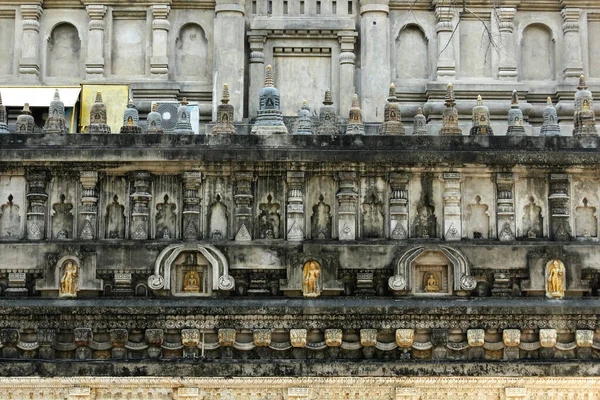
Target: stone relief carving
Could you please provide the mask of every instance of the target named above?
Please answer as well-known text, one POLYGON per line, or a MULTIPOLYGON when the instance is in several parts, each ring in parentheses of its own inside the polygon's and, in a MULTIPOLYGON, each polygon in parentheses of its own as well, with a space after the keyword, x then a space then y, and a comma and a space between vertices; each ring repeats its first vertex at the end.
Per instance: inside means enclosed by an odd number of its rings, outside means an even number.
POLYGON ((314 260, 310 260, 304 264, 303 271, 303 295, 306 297, 317 297, 320 295, 322 287, 321 278, 321 266, 318 262, 314 260))
POLYGON ((0 206, 0 238, 13 239, 20 239, 22 236, 22 231, 20 209, 19 205, 14 203, 12 193, 7 198, 8 202, 0 206))
POLYGON ((65 194, 60 194, 60 203, 55 203, 52 208, 54 212, 52 218, 52 226, 53 238, 58 239, 73 239, 73 216, 71 212, 73 208, 73 203, 65 202, 66 198, 65 194))
POLYGON ((169 196, 165 194, 163 202, 156 205, 157 212, 155 217, 156 223, 156 239, 168 239, 175 238, 177 221, 176 207, 177 207, 175 203, 169 202, 169 196))
POLYGON ((332 225, 331 206, 325 203, 322 193, 319 198, 319 202, 313 206, 313 213, 311 217, 311 231, 313 239, 330 239, 332 235, 332 225))
POLYGON ((267 202, 259 205, 260 214, 259 217, 259 237, 262 239, 280 239, 280 207, 279 203, 272 203, 273 197, 269 194, 267 197, 267 202))
POLYGON ((221 195, 217 193, 215 200, 210 208, 209 231, 209 236, 213 239, 228 239, 228 212, 227 207, 222 201, 221 195))
POLYGON ((576 236, 579 238, 596 238, 597 236, 598 223, 597 219, 596 208, 588 204, 587 198, 583 198, 582 205, 575 208, 575 226, 576 236))
POLYGON ((522 226, 522 230, 524 237, 531 238, 543 238, 543 223, 542 210, 540 206, 536 204, 536 201, 532 195, 529 199, 529 203, 524 207, 523 211, 522 226))
POLYGON ((566 272, 564 264, 559 259, 555 259, 549 261, 546 265, 545 271, 546 281, 546 296, 550 298, 563 298, 565 294, 566 284, 566 272))
POLYGON ((384 205, 376 193, 372 193, 362 205, 362 210, 363 236, 366 238, 381 238, 384 234, 384 225, 385 221, 384 212, 384 205))
POLYGON ((60 288, 59 293, 60 297, 67 298, 77 297, 79 274, 79 266, 76 261, 69 259, 64 261, 61 267, 60 280, 60 288))
POLYGON ((489 205, 481 203, 482 199, 479 195, 476 195, 474 203, 468 205, 467 210, 468 225, 469 229, 467 233, 468 237, 472 239, 489 239, 490 224, 489 217, 490 219, 489 211, 489 205))
POLYGON ((124 239, 125 235, 125 207, 119 203, 119 199, 117 195, 114 195, 112 203, 107 206, 106 225, 106 238, 111 239, 124 239))

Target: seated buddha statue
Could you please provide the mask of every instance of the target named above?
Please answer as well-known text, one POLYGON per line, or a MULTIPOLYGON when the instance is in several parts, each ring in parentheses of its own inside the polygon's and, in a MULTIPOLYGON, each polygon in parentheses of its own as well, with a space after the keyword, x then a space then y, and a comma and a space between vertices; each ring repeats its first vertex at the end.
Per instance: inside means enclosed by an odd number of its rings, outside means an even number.
POLYGON ((439 292, 440 290, 439 283, 437 277, 434 273, 429 273, 427 278, 426 285, 424 289, 425 292, 439 292))
POLYGON ((198 273, 195 271, 188 271, 184 277, 184 282, 183 286, 184 288, 184 292, 189 293, 196 293, 200 292, 200 279, 198 273))

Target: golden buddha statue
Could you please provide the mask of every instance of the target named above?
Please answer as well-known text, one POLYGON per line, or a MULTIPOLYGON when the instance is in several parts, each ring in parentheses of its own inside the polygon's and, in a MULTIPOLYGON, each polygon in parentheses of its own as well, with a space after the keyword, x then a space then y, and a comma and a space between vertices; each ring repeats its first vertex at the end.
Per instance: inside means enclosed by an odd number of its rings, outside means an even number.
POLYGON ((196 293, 200 292, 200 280, 198 272, 194 271, 189 271, 185 274, 183 284, 184 292, 189 293, 196 293))
POLYGON ((560 298, 564 297, 565 291, 565 268, 563 263, 559 260, 555 259, 548 262, 546 269, 547 269, 546 275, 547 277, 547 296, 554 298, 560 298))
POLYGON ((306 297, 316 297, 320 295, 319 281, 318 283, 321 272, 320 264, 316 261, 312 260, 305 263, 303 271, 303 295, 306 297))
POLYGON ((440 290, 439 282, 438 278, 436 274, 432 272, 428 273, 427 272, 427 277, 426 284, 424 288, 425 293, 426 292, 439 292, 440 290))
POLYGON ((60 297, 76 297, 77 293, 78 268, 77 264, 70 260, 64 264, 63 273, 60 282, 60 297))

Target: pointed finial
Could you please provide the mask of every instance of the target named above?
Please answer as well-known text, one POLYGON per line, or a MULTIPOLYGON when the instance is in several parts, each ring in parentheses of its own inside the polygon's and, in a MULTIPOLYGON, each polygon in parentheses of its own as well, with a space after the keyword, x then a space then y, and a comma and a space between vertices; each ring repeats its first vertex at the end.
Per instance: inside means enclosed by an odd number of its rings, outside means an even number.
POLYGON ((481 95, 478 95, 477 100, 477 105, 479 106, 483 105, 483 101, 481 95))
POLYGON ((310 110, 308 106, 308 104, 307 100, 303 100, 303 104, 301 108, 301 109, 306 110, 310 110))
POLYGON ((352 108, 359 108, 359 99, 357 94, 354 94, 353 97, 352 104, 352 108))
POLYGON ((423 111, 421 107, 419 107, 417 111, 418 116, 419 115, 423 115, 423 111))
POLYGON ((31 114, 30 108, 29 107, 29 103, 24 103, 24 107, 22 111, 23 114, 31 114))
POLYGON ((158 112, 158 105, 155 101, 153 104, 152 102, 151 111, 154 112, 158 112))
POLYGON ((58 101, 60 100, 59 90, 57 89, 55 89, 55 91, 54 95, 53 100, 58 101))
POLYGON ((580 90, 587 89, 588 87, 586 84, 584 75, 580 75, 579 80, 579 84, 578 89, 580 90))
POLYGON ((101 103, 102 101, 102 93, 99 91, 97 91, 96 96, 95 102, 97 103, 101 103))
POLYGON ((446 104, 447 106, 452 107, 455 105, 455 99, 454 95, 453 84, 452 83, 448 83, 447 87, 446 98, 445 96, 446 104))
POLYGON ((333 103, 331 91, 329 90, 330 89, 326 90, 324 99, 323 104, 326 105, 332 105, 333 103))
POLYGON ((394 85, 393 81, 390 85, 389 90, 389 97, 392 98, 396 97, 395 83, 394 85))
POLYGON ((227 82, 223 86, 222 100, 222 104, 228 104, 230 99, 230 95, 227 82))
POLYGON ((513 105, 517 105, 519 104, 518 95, 517 91, 515 90, 514 89, 512 93, 511 104, 513 105))
POLYGON ((307 105, 307 100, 303 100, 303 105, 307 105))
POLYGON ((128 101, 127 108, 135 108, 135 106, 131 98, 128 101))
POLYGON ((274 87, 274 79, 273 75, 272 66, 270 65, 268 65, 266 69, 265 86, 266 87, 274 87))
POLYGON ((189 104, 186 97, 183 97, 182 101, 179 103, 182 105, 187 105, 189 104))
POLYGON ((552 102, 551 97, 547 97, 547 104, 548 106, 552 106, 553 105, 552 102))

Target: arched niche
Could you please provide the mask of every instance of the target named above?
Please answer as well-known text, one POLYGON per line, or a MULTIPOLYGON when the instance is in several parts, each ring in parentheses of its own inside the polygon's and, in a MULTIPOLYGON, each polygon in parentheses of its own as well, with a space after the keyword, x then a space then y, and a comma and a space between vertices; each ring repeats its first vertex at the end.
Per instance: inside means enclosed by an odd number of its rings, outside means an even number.
POLYGON ((536 23, 527 26, 523 32, 521 43, 521 57, 520 80, 553 80, 555 75, 555 61, 554 42, 552 32, 550 28, 543 24, 536 23))
POLYGON ((399 32, 395 41, 395 59, 396 77, 399 79, 427 79, 429 76, 428 39, 418 25, 410 24, 403 27, 399 32))
POLYGON ((47 76, 52 77, 80 77, 81 41, 76 27, 69 23, 62 23, 55 26, 48 39, 47 54, 47 76))
POLYGON ((176 39, 175 47, 176 61, 176 74, 178 78, 186 78, 203 81, 207 79, 208 71, 207 67, 208 51, 208 44, 205 32, 201 26, 195 23, 189 23, 182 26, 176 39))
POLYGON ((402 253, 398 259, 395 274, 388 281, 390 289, 396 292, 419 294, 462 294, 467 293, 475 289, 477 283, 475 278, 470 275, 470 265, 465 255, 457 249, 442 245, 424 245, 410 248, 402 253), (439 290, 429 292, 425 290, 429 273, 437 274, 439 290))

